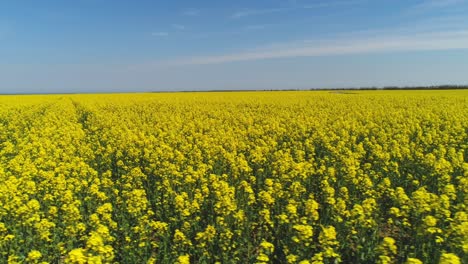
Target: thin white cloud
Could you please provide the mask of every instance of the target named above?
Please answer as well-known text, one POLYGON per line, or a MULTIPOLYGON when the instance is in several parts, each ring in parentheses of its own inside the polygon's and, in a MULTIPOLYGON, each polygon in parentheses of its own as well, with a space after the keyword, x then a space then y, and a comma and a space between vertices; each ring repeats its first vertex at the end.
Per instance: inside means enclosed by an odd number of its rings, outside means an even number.
POLYGON ((258 15, 262 15, 266 14, 273 13, 281 12, 291 10, 296 8, 287 7, 289 8, 280 8, 260 9, 247 9, 236 12, 231 15, 231 18, 240 18, 250 16, 258 15))
POLYGON ((325 42, 316 42, 310 41, 296 42, 275 47, 271 46, 250 51, 229 54, 195 57, 172 61, 170 65, 193 65, 216 64, 244 61, 250 61, 268 59, 323 56, 338 55, 387 52, 398 51, 415 51, 438 50, 468 49, 468 30, 462 30, 458 31, 449 31, 389 36, 384 35, 376 37, 370 37, 358 39, 337 39, 325 42))
POLYGON ((187 28, 183 25, 179 24, 173 24, 172 27, 177 30, 184 30, 187 28))
POLYGON ((368 0, 341 0, 339 1, 327 1, 310 4, 303 5, 301 6, 296 3, 298 2, 292 2, 293 4, 292 6, 275 8, 257 9, 247 9, 241 10, 231 14, 230 18, 237 19, 250 16, 263 15, 267 14, 283 12, 299 10, 304 9, 313 9, 330 7, 348 5, 355 5, 360 4, 364 2, 368 2, 368 0))
POLYGON ((365 2, 368 2, 368 0, 344 0, 340 1, 330 1, 315 3, 305 5, 301 8, 308 9, 325 8, 330 7, 341 6, 356 5, 361 4, 365 2))
POLYGON ((182 15, 187 16, 199 16, 201 12, 199 9, 194 8, 190 8, 185 10, 182 12, 182 15))
POLYGON ((444 7, 456 5, 468 2, 465 0, 426 0, 422 2, 416 7, 425 8, 431 8, 444 7))
POLYGON ((412 15, 426 12, 441 9, 447 10, 456 8, 464 4, 468 3, 468 0, 426 0, 422 1, 417 4, 410 7, 403 12, 403 14, 412 15))
POLYGON ((152 36, 161 37, 166 37, 170 35, 168 34, 170 33, 166 32, 160 31, 162 32, 152 32, 151 34, 152 36))
MULTIPOLYGON (((167 37, 171 34, 170 33, 169 31, 155 31, 157 32, 152 32, 151 35, 157 37, 167 37)), ((172 24, 171 27, 175 30, 176 30, 180 31, 185 30, 186 27, 184 25, 176 24, 172 24)))

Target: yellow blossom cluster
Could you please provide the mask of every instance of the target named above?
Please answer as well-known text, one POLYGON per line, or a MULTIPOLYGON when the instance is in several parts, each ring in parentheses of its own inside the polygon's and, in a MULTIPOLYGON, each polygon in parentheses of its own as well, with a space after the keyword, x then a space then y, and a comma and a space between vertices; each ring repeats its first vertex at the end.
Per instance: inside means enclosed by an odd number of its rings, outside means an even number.
POLYGON ((0 96, 0 263, 318 263, 468 263, 468 91, 428 91, 282 92, 239 92, 18 96, 0 96))

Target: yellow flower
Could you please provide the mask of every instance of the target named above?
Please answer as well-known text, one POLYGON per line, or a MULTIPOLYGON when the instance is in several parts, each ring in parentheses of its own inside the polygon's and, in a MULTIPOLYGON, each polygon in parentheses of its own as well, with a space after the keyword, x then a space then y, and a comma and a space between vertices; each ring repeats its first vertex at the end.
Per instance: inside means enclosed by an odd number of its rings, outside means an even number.
POLYGON ((265 191, 261 191, 259 194, 259 197, 262 202, 266 205, 272 205, 275 201, 275 200, 271 195, 270 193, 265 191))
POLYGON ((322 231, 319 235, 319 241, 321 244, 322 245, 326 246, 330 246, 338 244, 338 243, 336 240, 336 232, 334 227, 332 226, 327 226, 329 227, 324 227, 323 226, 322 231))
POLYGON ((35 250, 33 250, 29 252, 27 258, 28 261, 34 262, 38 260, 42 257, 42 255, 39 251, 35 250))
POLYGON ((178 257, 176 263, 177 264, 190 264, 190 256, 188 255, 182 255, 178 257))
POLYGON ((452 253, 443 253, 440 258, 439 264, 461 264, 461 262, 458 256, 452 253))
POLYGON ((255 263, 257 264, 264 263, 268 263, 270 259, 269 259, 268 255, 261 253, 257 256, 256 261, 255 263))
POLYGON ((289 215, 293 217, 297 215, 297 208, 295 204, 289 203, 286 207, 286 211, 287 211, 289 215))
POLYGON ((14 236, 15 235, 9 234, 5 236, 3 240, 5 241, 9 241, 14 239, 16 237, 14 236))
POLYGON ((89 258, 88 256, 87 263, 90 264, 102 264, 103 262, 103 260, 101 256, 90 256, 89 258))
POLYGON ((296 243, 304 242, 304 245, 307 246, 311 244, 309 242, 311 241, 313 234, 313 227, 308 225, 294 225, 293 228, 297 232, 297 236, 295 236, 293 237, 293 241, 298 242, 296 243))
POLYGON ((408 258, 406 262, 404 263, 407 264, 423 264, 423 262, 416 258, 408 258))
POLYGON ((97 233, 95 233, 93 232, 87 241, 86 246, 87 244, 87 248, 94 249, 92 250, 98 251, 104 244, 103 238, 97 233))
POLYGON ((86 264, 87 262, 87 258, 83 249, 81 248, 77 248, 79 249, 74 249, 69 252, 68 257, 67 259, 69 263, 78 264, 86 264))
POLYGON ((393 207, 389 209, 391 210, 388 212, 396 217, 400 217, 402 215, 400 209, 395 207, 393 207))
POLYGON ((319 207, 319 203, 317 203, 311 196, 305 203, 305 212, 308 217, 315 221, 319 219, 319 215, 318 211, 319 207))
POLYGON ((183 232, 178 229, 176 229, 174 235, 173 240, 176 244, 177 243, 184 245, 190 245, 192 244, 190 240, 188 240, 183 232))
POLYGON ((264 240, 263 240, 260 245, 260 246, 263 251, 268 253, 269 254, 273 253, 274 249, 274 245, 273 244, 268 242, 264 240))
POLYGON ((391 257, 383 255, 379 256, 379 262, 377 263, 382 264, 389 264, 393 263, 393 259, 391 257))
POLYGON ((289 254, 286 258, 287 259, 287 263, 296 263, 298 258, 298 256, 293 254, 289 254))
POLYGON ((432 227, 436 226, 437 222, 437 219, 435 217, 428 215, 430 216, 426 216, 423 221, 424 221, 424 222, 427 227, 432 227))
POLYGON ((152 257, 150 257, 146 263, 147 264, 156 264, 157 262, 156 263, 156 258, 152 257))
POLYGON ((389 237, 385 237, 383 240, 382 246, 385 250, 389 250, 387 251, 392 254, 396 254, 397 252, 397 248, 395 244, 395 240, 393 238, 389 237))

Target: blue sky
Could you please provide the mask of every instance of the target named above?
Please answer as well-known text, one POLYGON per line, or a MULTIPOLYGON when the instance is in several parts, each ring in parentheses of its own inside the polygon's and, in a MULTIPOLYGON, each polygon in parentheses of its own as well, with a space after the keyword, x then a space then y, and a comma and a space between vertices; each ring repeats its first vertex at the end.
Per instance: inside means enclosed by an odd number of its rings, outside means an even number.
POLYGON ((0 4, 0 93, 111 92, 131 91, 253 89, 298 89, 367 86, 459 84, 468 84, 468 0, 304 0, 224 1, 76 0, 72 1, 54 0, 2 0, 0 4))

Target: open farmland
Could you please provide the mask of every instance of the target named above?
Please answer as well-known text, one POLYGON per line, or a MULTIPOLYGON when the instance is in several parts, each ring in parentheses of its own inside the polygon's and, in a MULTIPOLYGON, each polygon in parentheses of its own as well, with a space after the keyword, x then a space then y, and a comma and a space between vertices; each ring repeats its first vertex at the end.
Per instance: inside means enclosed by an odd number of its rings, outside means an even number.
POLYGON ((468 263, 468 90, 448 91, 355 91, 343 93, 324 92, 243 92, 14 96, 0 96, 0 263, 347 263, 468 263))

